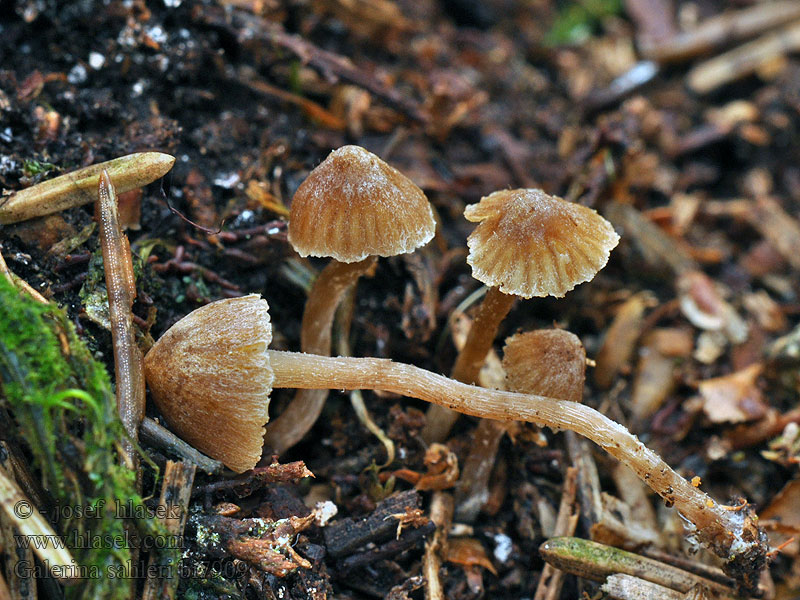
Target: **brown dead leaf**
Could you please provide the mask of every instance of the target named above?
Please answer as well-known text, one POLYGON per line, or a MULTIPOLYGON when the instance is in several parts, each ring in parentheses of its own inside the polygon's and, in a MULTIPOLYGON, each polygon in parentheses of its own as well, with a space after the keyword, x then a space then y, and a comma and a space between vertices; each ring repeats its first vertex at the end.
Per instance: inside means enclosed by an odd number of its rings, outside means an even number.
POLYGON ((800 538, 800 478, 795 478, 787 483, 781 491, 775 496, 770 504, 762 511, 760 516, 764 526, 773 532, 776 538, 772 542, 777 545, 791 537, 795 536, 794 548, 788 548, 796 555, 798 551, 798 542, 796 538, 800 538))
POLYGON ((426 452, 424 460, 428 472, 420 477, 415 487, 420 490, 441 490, 453 487, 457 482, 459 475, 459 471, 458 460, 455 454, 446 446, 433 442, 426 452))
POLYGON ((497 572, 490 560, 482 544, 477 540, 473 538, 456 538, 449 540, 447 550, 446 561, 460 566, 466 569, 474 567, 481 567, 491 572, 492 574, 497 575, 497 572))
POLYGON ((706 380, 699 383, 699 388, 703 401, 703 411, 710 420, 715 423, 735 423, 755 420, 765 415, 766 407, 761 390, 757 386, 757 380, 763 369, 762 363, 757 363, 729 375, 706 380))
POLYGON ((645 291, 630 297, 619 309, 606 334, 605 338, 596 358, 596 367, 594 373, 595 382, 602 388, 610 387, 615 377, 629 362, 633 354, 644 320, 645 310, 654 305, 654 298, 651 292, 645 291))

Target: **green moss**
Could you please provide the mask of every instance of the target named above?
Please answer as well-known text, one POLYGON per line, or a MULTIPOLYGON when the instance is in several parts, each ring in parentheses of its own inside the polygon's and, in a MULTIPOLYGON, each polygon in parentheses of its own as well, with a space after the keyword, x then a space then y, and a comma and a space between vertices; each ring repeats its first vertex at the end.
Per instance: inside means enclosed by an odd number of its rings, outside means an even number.
MULTIPOLYGON (((117 514, 116 506, 131 504, 142 507, 142 499, 136 490, 136 474, 119 463, 118 445, 125 433, 117 414, 116 403, 106 369, 92 358, 63 310, 34 301, 0 277, 0 404, 12 414, 12 423, 18 427, 18 437, 31 453, 34 467, 41 475, 42 484, 57 503, 55 524, 59 532, 69 539, 89 540, 88 548, 72 548, 73 554, 80 565, 101 575, 65 589, 68 598, 128 598, 131 581, 104 576, 130 567, 132 555, 129 543, 111 543, 107 540, 130 539, 126 521, 117 514), (99 510, 86 511, 91 506, 99 510)), ((135 523, 141 535, 157 535, 162 529, 157 521, 143 516, 135 523)), ((145 509, 135 513, 146 516, 145 509)))
POLYGON ((545 41, 549 46, 556 46, 568 44, 579 44, 590 37, 599 23, 604 19, 622 13, 622 0, 583 0, 579 2, 569 2, 564 5, 546 36, 545 41))

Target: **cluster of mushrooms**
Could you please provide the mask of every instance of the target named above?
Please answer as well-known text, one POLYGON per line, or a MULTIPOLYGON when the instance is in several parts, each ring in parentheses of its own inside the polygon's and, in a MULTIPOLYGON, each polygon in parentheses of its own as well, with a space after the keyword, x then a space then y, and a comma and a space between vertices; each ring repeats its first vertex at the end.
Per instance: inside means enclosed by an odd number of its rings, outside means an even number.
POLYGON ((536 382, 534 361, 558 354, 568 334, 568 346, 584 356, 579 340, 567 332, 517 336, 507 345, 504 363, 511 389, 540 392, 546 395, 488 389, 474 385, 502 321, 517 297, 562 296, 578 284, 592 279, 608 260, 619 239, 612 226, 595 211, 534 189, 498 190, 465 210, 467 220, 479 223, 468 239, 468 260, 474 276, 489 287, 449 379, 417 367, 377 358, 331 357, 331 332, 334 314, 345 293, 381 258, 410 252, 432 240, 435 230, 434 213, 422 190, 396 169, 359 146, 337 148, 309 174, 292 199, 288 241, 301 256, 332 257, 310 290, 301 326, 301 353, 269 350, 272 334, 268 303, 256 294, 217 301, 193 311, 170 328, 145 356, 145 373, 152 397, 171 428, 188 442, 238 473, 255 467, 264 446, 280 454, 300 440, 310 429, 322 410, 328 389, 371 389, 391 392, 432 402, 423 436, 427 442, 444 440, 459 413, 483 418, 475 434, 484 440, 480 447, 496 447, 503 430, 501 422, 524 421, 584 435, 631 468, 646 484, 683 515, 698 540, 727 561, 727 571, 738 578, 744 589, 755 590, 757 574, 766 561, 767 540, 749 511, 731 511, 685 480, 622 426, 581 402, 583 360, 562 363, 576 365, 582 376, 577 391, 570 369, 536 382), (267 426, 272 388, 294 388, 299 390, 285 411, 267 426))

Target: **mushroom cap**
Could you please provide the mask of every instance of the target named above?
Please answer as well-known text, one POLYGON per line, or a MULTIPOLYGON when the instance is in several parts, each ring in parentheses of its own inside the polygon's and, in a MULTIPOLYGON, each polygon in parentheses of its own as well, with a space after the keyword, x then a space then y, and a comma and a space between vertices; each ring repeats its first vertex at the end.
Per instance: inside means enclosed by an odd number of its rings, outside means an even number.
POLYGON ((490 287, 498 287, 504 293, 525 298, 551 296, 562 297, 578 284, 592 279, 607 262, 611 251, 618 243, 619 237, 610 223, 592 209, 547 194, 537 189, 499 190, 481 199, 479 203, 465 207, 465 219, 480 223, 467 239, 469 253, 467 261, 472 267, 474 277, 490 287))
POLYGON ((432 209, 423 191, 407 177, 372 153, 359 146, 349 145, 335 150, 311 172, 295 193, 292 200, 288 230, 289 241, 301 256, 332 257, 341 262, 350 263, 359 261, 371 255, 390 256, 411 252, 431 240, 435 231, 435 222, 432 209))
POLYGON ((586 358, 585 350, 579 338, 570 332, 559 329, 546 329, 517 334, 508 338, 504 349, 503 364, 509 389, 520 392, 537 394, 571 401, 580 402, 582 398, 585 378, 586 358))
POLYGON ((260 459, 271 391, 274 378, 267 349, 273 337, 267 302, 255 294, 216 301, 195 310, 177 322, 156 342, 144 359, 145 375, 155 403, 173 431, 198 449, 237 472, 253 468, 260 459))

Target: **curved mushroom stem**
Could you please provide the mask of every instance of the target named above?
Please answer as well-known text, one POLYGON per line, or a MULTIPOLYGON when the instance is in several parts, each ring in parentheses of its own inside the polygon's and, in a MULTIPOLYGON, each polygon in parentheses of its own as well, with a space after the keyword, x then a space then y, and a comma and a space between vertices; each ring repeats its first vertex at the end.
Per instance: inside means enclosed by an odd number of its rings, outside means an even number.
MULTIPOLYGON (((344 263, 333 260, 324 268, 311 287, 304 311, 301 328, 301 351, 313 354, 331 356, 331 331, 335 312, 344 295, 357 281, 359 277, 369 271, 376 262, 376 257, 371 256, 361 261, 354 263, 344 263)), ((313 426, 321 412, 328 394, 328 389, 300 389, 291 402, 277 419, 267 425, 265 436, 265 447, 275 453, 280 455, 300 441, 313 426)))
POLYGON ((654 452, 649 449, 624 427, 594 409, 579 403, 534 395, 486 389, 461 383, 413 366, 375 358, 327 357, 279 351, 268 350, 276 388, 347 389, 372 389, 392 392, 424 400, 477 417, 501 420, 522 420, 557 429, 571 430, 593 441, 629 467, 650 487, 692 524, 694 537, 728 562, 725 567, 746 586, 756 586, 758 572, 766 563, 767 539, 748 511, 730 509, 717 503, 674 471, 654 452))
MULTIPOLYGON (((490 287, 480 306, 469 332, 467 339, 457 358, 451 373, 453 379, 470 384, 477 382, 479 373, 496 337, 499 326, 512 307, 515 296, 505 294, 495 287, 490 287)), ((428 410, 426 416, 426 424, 421 433, 421 437, 428 443, 441 442, 446 438, 460 413, 433 404, 428 410)))
POLYGON ((490 477, 494 466, 500 443, 506 431, 506 427, 504 423, 488 419, 481 419, 472 434, 469 453, 461 468, 461 477, 458 481, 455 498, 456 514, 459 521, 470 523, 474 522, 489 496, 488 490, 490 477))

